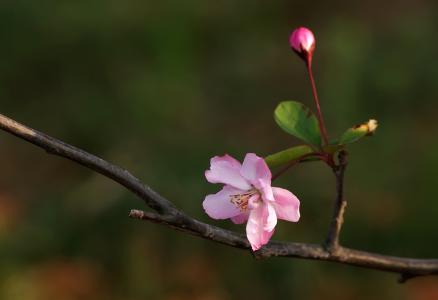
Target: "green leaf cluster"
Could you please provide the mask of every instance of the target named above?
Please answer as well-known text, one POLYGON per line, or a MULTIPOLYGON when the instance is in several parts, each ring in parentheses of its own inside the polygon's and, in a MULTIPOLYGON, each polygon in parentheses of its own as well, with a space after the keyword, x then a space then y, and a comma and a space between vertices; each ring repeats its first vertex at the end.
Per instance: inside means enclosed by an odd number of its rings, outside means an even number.
POLYGON ((328 145, 321 146, 321 134, 318 120, 314 113, 306 106, 300 102, 292 101, 282 101, 276 108, 274 112, 274 118, 278 125, 286 132, 307 143, 307 145, 302 145, 290 148, 268 156, 264 159, 271 168, 281 166, 317 151, 333 154, 343 148, 347 145, 359 141, 364 137, 374 134, 377 127, 377 121, 372 119, 367 122, 355 126, 345 131, 342 135, 339 140, 332 142, 328 145))

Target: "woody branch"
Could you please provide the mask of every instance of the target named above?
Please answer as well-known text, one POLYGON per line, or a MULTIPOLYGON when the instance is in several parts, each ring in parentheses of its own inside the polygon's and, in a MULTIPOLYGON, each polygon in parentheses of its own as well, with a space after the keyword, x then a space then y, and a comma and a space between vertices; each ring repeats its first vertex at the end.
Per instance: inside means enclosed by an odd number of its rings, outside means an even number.
MULTIPOLYGON (((161 224, 186 233, 239 249, 250 250, 251 246, 244 235, 202 222, 191 217, 178 208, 171 202, 143 183, 128 171, 94 155, 17 122, 5 116, 0 114, 0 125, 1 129, 41 148, 52 154, 68 159, 97 172, 123 186, 142 200, 153 212, 149 212, 138 210, 131 210, 130 217, 161 224)), ((339 233, 342 222, 343 205, 342 186, 338 191, 338 204, 341 203, 340 209, 336 207, 330 231, 327 245, 335 247, 336 251, 331 251, 329 247, 313 244, 286 242, 271 242, 253 254, 257 258, 282 257, 290 257, 335 262, 365 268, 401 274, 402 281, 413 277, 438 274, 438 259, 419 259, 390 256, 343 247, 338 244, 339 233)), ((340 163, 337 176, 343 179, 344 166, 340 163)), ((343 180, 337 182, 342 184, 343 180)))

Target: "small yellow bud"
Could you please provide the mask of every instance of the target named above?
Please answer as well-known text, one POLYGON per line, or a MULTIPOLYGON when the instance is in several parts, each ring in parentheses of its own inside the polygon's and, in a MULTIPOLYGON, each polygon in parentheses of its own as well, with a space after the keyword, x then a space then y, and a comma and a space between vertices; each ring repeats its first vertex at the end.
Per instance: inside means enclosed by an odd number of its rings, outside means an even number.
POLYGON ((374 134, 374 133, 376 130, 378 126, 378 124, 377 120, 373 119, 370 119, 367 124, 368 129, 368 133, 366 134, 370 135, 374 134))

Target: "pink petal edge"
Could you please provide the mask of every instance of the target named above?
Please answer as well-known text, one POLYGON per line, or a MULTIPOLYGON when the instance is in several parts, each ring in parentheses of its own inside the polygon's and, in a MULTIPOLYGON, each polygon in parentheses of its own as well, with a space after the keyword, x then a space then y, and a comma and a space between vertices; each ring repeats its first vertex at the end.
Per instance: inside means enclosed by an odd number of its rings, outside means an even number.
POLYGON ((268 214, 268 207, 262 203, 250 211, 250 212, 246 228, 246 232, 248 240, 250 243, 253 251, 260 249, 264 245, 268 243, 270 239, 274 232, 274 229, 270 231, 265 230, 265 224, 267 224, 268 214))
POLYGON ((205 171, 205 176, 207 180, 211 183, 221 183, 226 185, 230 185, 236 188, 243 190, 249 190, 252 186, 241 176, 240 171, 241 166, 239 162, 227 154, 221 157, 217 156, 211 159, 211 163, 210 170, 205 171))
POLYGON ((240 173, 244 178, 257 188, 261 187, 261 184, 270 185, 272 176, 271 172, 264 159, 260 157, 253 153, 249 153, 245 156, 240 173))
POLYGON ((298 222, 300 218, 300 202, 298 198, 292 193, 288 190, 276 187, 273 187, 272 189, 275 200, 273 203, 276 213, 277 217, 280 219, 293 222, 298 222))

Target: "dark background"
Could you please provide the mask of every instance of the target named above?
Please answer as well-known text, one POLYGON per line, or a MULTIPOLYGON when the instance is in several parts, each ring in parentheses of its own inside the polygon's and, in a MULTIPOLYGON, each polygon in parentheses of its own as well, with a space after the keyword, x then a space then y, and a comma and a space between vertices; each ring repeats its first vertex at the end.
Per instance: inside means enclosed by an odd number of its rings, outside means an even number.
MULTIPOLYGON (((348 207, 342 241, 347 246, 394 255, 418 257, 438 257, 437 229, 438 139, 437 111, 438 87, 438 8, 434 1, 235 1, 173 1, 97 0, 57 1, 3 0, 0 4, 0 85, 1 113, 125 167, 194 217, 213 224, 242 231, 245 227, 208 219, 201 207, 205 195, 220 188, 207 183, 203 175, 211 156, 229 153, 240 160, 248 152, 266 155, 300 143, 277 128, 271 114, 279 101, 289 99, 312 105, 311 95, 303 64, 289 48, 288 36, 295 27, 305 25, 316 34, 315 75, 330 136, 334 138, 353 125, 375 117, 381 124, 375 136, 350 147, 350 163, 346 176, 348 207)), ((0 137, 0 298, 10 300, 127 299, 438 299, 438 282, 436 278, 419 278, 402 285, 396 283, 397 275, 328 263, 290 259, 254 260, 249 253, 185 235, 160 226, 129 219, 127 215, 131 208, 144 208, 142 201, 109 180, 66 160, 48 155, 43 151, 3 132, 0 137)), ((293 191, 301 200, 302 220, 296 224, 281 222, 273 239, 318 243, 324 239, 331 214, 334 197, 334 179, 328 168, 317 162, 297 167, 275 183, 293 191)))

